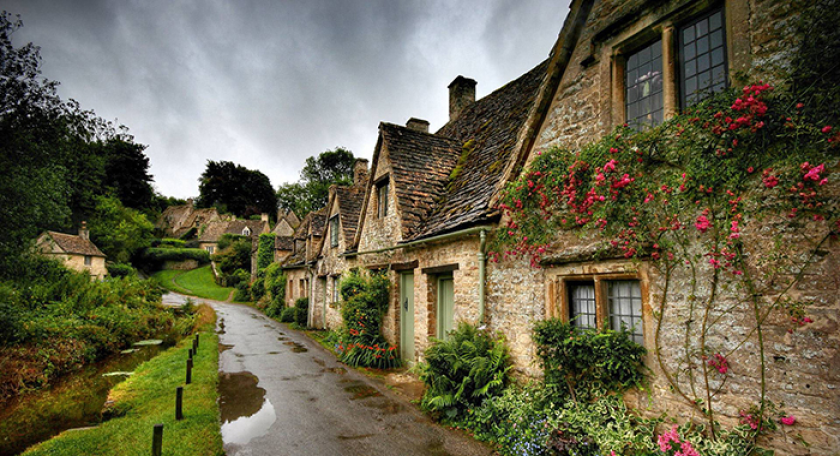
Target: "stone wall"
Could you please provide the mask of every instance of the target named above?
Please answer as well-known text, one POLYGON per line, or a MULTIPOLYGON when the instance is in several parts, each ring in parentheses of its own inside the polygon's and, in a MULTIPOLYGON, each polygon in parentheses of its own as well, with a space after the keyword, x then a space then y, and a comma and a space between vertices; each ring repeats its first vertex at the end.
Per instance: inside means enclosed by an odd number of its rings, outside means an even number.
POLYGON ((107 276, 106 259, 103 257, 91 256, 91 265, 85 265, 84 263, 85 255, 59 255, 67 267, 74 270, 88 274, 94 279, 99 280, 103 280, 107 276))

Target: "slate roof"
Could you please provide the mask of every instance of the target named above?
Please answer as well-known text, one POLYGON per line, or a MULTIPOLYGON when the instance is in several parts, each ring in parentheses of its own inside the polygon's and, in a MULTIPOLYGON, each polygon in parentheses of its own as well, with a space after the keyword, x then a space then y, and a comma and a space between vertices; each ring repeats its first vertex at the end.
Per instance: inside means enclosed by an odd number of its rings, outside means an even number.
POLYGON ((275 250, 283 250, 294 251, 294 236, 275 236, 275 250))
POLYGON ((73 235, 51 231, 47 231, 47 233, 52 239, 58 247, 62 249, 65 253, 83 255, 106 257, 104 253, 100 251, 96 245, 91 241, 83 238, 77 235, 73 235))
POLYGON ((345 242, 345 246, 352 246, 353 242, 358 226, 361 210, 365 195, 365 188, 361 186, 354 186, 350 187, 344 186, 338 186, 336 189, 336 196, 339 206, 339 211, 345 242))
MULTIPOLYGON (((489 202, 498 188, 509 162, 516 159, 516 146, 519 135, 525 125, 542 83, 546 76, 549 63, 547 59, 522 76, 465 108, 455 120, 448 123, 436 132, 436 136, 448 138, 457 145, 456 164, 451 164, 452 157, 447 155, 447 177, 444 190, 432 209, 419 225, 420 229, 413 232, 413 238, 421 238, 453 230, 465 225, 483 222, 493 215, 489 202), (448 179, 451 171, 455 179, 448 179)), ((392 157, 392 166, 400 161, 392 157)))
POLYGON ((324 232, 325 222, 326 224, 327 214, 328 208, 325 207, 310 213, 307 217, 311 216, 310 221, 310 233, 314 236, 322 236, 324 232))
POLYGON ((405 127, 387 123, 381 123, 380 128, 382 147, 386 149, 391 163, 391 171, 399 206, 402 221, 403 239, 407 239, 413 233, 421 228, 421 222, 434 206, 436 201, 444 194, 450 174, 457 163, 461 152, 461 146, 456 140, 410 129, 405 127))
POLYGON ((232 221, 220 221, 208 223, 204 231, 199 238, 199 242, 217 242, 225 234, 232 234, 241 235, 244 228, 247 227, 251 230, 251 237, 255 237, 267 231, 268 224, 264 221, 258 220, 234 220, 232 221))

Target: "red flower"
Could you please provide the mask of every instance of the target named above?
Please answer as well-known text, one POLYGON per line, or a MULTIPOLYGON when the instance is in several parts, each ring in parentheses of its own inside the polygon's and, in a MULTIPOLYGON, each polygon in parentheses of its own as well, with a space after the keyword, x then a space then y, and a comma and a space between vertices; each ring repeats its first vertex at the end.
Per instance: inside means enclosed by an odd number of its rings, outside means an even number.
POLYGON ((821 132, 826 134, 830 132, 832 130, 832 126, 826 125, 821 130, 821 132))
POLYGON ((789 426, 794 424, 796 421, 796 417, 792 415, 788 415, 790 416, 783 417, 780 419, 781 423, 789 426))

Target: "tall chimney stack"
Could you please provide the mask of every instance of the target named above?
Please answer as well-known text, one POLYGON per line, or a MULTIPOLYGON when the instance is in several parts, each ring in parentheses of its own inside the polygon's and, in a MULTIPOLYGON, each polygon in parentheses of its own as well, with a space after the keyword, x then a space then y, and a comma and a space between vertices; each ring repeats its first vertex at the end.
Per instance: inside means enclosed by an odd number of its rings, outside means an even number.
POLYGON ((261 213, 260 216, 260 221, 268 223, 269 221, 269 214, 267 213, 261 213))
POLYGON ((85 240, 89 240, 89 231, 87 228, 86 221, 82 221, 79 230, 79 237, 85 240))
POLYGON ((353 177, 353 186, 362 186, 366 184, 368 175, 368 160, 363 158, 357 158, 354 164, 353 177))
POLYGON ((406 124, 406 127, 412 130, 425 133, 429 133, 429 122, 425 120, 411 117, 406 124))
POLYGON ((449 84, 449 103, 450 121, 455 120, 466 107, 475 102, 475 88, 477 84, 475 80, 459 75, 449 84))

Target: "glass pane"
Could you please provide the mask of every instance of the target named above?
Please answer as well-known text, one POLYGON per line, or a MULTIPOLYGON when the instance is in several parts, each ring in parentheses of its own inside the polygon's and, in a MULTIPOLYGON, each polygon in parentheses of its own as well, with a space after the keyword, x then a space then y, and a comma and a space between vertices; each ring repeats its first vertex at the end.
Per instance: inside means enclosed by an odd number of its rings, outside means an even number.
POLYGON ((683 39, 685 43, 689 43, 695 39, 695 30, 693 26, 689 26, 684 29, 683 34, 683 39))
MULTIPOLYGON (((649 62, 651 59, 651 47, 649 46, 644 48, 638 52, 639 63, 642 64, 649 62)), ((641 72, 644 73, 644 71, 641 72)))
POLYGON ((706 19, 702 19, 697 22, 695 26, 696 28, 696 33, 697 37, 699 37, 707 34, 709 30, 708 27, 708 20, 706 19))
POLYGON ((634 68, 638 66, 638 55, 636 54, 632 54, 629 58, 627 62, 627 67, 630 68, 634 68))
POLYGON ((707 70, 710 66, 710 58, 709 54, 704 54, 697 57, 697 71, 700 72, 707 70))
POLYGON ((711 85, 711 71, 707 71, 702 73, 698 77, 698 90, 700 91, 708 89, 711 85))
POLYGON ((718 66, 712 69, 712 83, 717 84, 725 82, 725 78, 726 74, 724 66, 718 66))
POLYGON ((695 47, 694 43, 688 43, 683 47, 684 56, 686 60, 693 59, 696 55, 695 47))
POLYGON ((696 77, 692 77, 687 80, 685 85, 685 89, 688 94, 693 94, 697 89, 697 79, 696 77))
POLYGON ((596 308, 594 283, 576 283, 570 284, 570 302, 569 309, 570 313, 569 317, 573 325, 584 328, 592 328, 596 327, 596 308))
POLYGON ((654 59, 661 56, 662 49, 661 42, 657 42, 656 44, 650 46, 651 52, 651 58, 654 59))
POLYGON ((710 48, 714 49, 723 45, 723 30, 718 30, 711 33, 710 38, 710 48))
POLYGON ((720 11, 717 12, 710 16, 709 21, 709 29, 712 30, 720 29, 722 26, 722 15, 720 11))
POLYGON ((708 52, 709 48, 709 38, 708 36, 704 36, 697 39, 696 44, 697 53, 700 54, 708 52))
POLYGON ((650 77, 651 69, 651 64, 648 62, 642 65, 639 70, 639 80, 645 80, 650 77))
POLYGON ((696 62, 695 60, 691 60, 687 62, 686 62, 684 66, 685 70, 685 77, 690 77, 695 75, 696 73, 696 62))
POLYGON ((711 62, 712 66, 715 66, 722 65, 724 61, 724 55, 723 48, 716 48, 718 49, 714 49, 711 53, 711 62))

